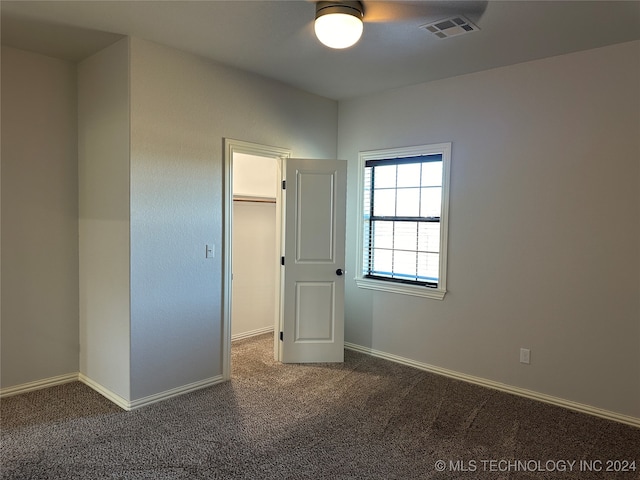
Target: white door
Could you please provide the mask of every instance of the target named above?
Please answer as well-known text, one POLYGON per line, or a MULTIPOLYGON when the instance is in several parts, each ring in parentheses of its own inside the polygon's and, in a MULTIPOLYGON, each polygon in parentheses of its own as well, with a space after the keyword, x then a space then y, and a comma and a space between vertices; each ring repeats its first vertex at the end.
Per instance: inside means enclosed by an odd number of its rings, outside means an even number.
POLYGON ((280 344, 280 361, 287 363, 326 362, 342 362, 344 358, 344 275, 346 196, 346 161, 336 160, 286 159, 286 184, 284 194, 285 221, 283 281, 280 344))

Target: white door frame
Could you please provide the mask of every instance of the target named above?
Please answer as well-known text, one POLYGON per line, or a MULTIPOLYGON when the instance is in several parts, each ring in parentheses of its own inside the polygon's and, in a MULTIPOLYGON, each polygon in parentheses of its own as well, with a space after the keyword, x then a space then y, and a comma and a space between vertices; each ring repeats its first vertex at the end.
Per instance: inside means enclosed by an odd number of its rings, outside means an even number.
MULTIPOLYGON (((281 177, 284 160, 291 157, 291 151, 285 148, 275 147, 237 140, 224 138, 224 180, 223 217, 222 274, 223 289, 222 310, 222 371, 224 380, 229 380, 231 376, 231 322, 232 290, 232 235, 233 227, 232 222, 233 200, 233 153, 239 153, 277 159, 281 177)), ((276 212, 276 251, 281 252, 282 231, 280 199, 278 197, 276 212)), ((281 286, 279 267, 276 271, 276 311, 274 321, 274 326, 279 329, 280 309, 280 294, 281 286)), ((279 355, 277 334, 274 334, 274 353, 276 360, 279 355)), ((282 188, 277 188, 277 196, 281 196, 282 188)), ((278 253, 274 252, 276 261, 278 253)))

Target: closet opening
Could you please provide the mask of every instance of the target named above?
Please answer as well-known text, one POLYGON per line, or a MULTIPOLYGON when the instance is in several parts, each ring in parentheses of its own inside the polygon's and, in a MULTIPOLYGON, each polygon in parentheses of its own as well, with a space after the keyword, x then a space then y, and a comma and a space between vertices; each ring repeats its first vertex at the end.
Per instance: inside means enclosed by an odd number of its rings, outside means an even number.
MULTIPOLYGON (((280 263, 281 241, 281 172, 283 159, 290 156, 287 150, 226 139, 226 155, 225 196, 227 201, 225 225, 225 242, 230 248, 225 249, 225 297, 224 306, 225 346, 223 354, 225 378, 231 378, 231 346, 234 341, 278 331, 280 322, 280 263)), ((278 358, 278 341, 274 334, 274 359, 278 358)))
POLYGON ((278 173, 276 159, 238 153, 233 155, 232 268, 232 288, 231 329, 232 341, 266 333, 273 332, 276 314, 277 274, 276 215, 277 211, 276 188, 278 173))

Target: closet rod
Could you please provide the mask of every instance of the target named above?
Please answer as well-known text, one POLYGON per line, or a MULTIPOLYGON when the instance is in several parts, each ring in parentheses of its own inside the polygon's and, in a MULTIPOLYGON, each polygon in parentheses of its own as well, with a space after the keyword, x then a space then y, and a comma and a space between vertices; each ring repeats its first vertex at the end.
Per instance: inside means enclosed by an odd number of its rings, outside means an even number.
POLYGON ((271 203, 275 204, 277 199, 270 197, 249 196, 235 195, 233 197, 233 201, 245 202, 262 203, 271 203))

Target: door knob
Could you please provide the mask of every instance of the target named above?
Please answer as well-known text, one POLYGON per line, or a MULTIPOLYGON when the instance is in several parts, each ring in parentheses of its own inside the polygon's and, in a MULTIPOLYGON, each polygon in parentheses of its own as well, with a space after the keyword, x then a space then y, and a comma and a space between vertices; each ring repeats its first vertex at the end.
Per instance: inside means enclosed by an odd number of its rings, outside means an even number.
POLYGON ((338 276, 342 276, 344 272, 342 269, 338 268, 336 271, 336 273, 338 276))

